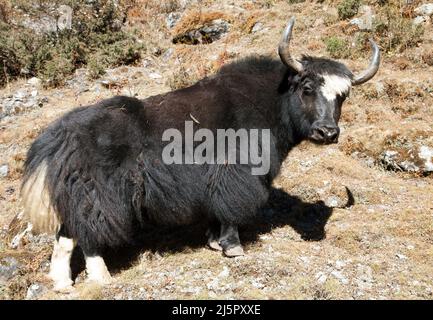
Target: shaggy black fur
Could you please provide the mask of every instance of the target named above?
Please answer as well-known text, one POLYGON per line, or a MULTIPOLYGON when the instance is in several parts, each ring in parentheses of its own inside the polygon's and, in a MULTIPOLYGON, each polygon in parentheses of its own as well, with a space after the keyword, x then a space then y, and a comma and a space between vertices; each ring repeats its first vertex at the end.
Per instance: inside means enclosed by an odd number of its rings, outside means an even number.
POLYGON ((299 92, 307 78, 313 84, 316 91, 321 80, 319 75, 322 71, 352 77, 345 67, 333 61, 308 57, 304 58, 305 74, 299 75, 288 69, 279 61, 267 58, 252 57, 223 67, 219 73, 212 77, 204 79, 190 87, 143 100, 121 96, 106 100, 94 105, 75 109, 54 122, 38 137, 29 150, 25 166, 24 183, 44 161, 49 169, 46 182, 53 205, 63 223, 62 232, 77 241, 87 255, 97 254, 106 247, 116 247, 132 243, 136 232, 155 225, 186 225, 198 220, 208 220, 234 225, 241 225, 251 221, 258 209, 266 204, 271 184, 289 150, 305 138, 314 119, 314 111, 303 107, 299 92), (214 131, 219 128, 271 129, 271 170, 266 176, 252 176, 250 165, 165 165, 161 159, 162 150, 166 143, 162 141, 162 133, 169 128, 176 128, 183 132, 185 121, 191 120, 191 115, 201 123, 194 123, 194 129, 207 128, 214 131))

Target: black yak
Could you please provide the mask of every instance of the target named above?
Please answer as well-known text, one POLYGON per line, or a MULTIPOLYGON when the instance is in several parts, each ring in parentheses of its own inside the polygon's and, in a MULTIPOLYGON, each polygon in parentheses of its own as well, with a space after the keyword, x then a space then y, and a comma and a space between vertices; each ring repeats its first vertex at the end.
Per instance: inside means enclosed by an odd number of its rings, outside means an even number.
POLYGON ((361 84, 372 78, 379 68, 380 56, 378 46, 371 40, 373 54, 369 67, 357 77, 343 64, 330 59, 306 56, 298 60, 290 56, 289 45, 294 21, 292 17, 285 31, 279 47, 280 60, 264 57, 251 57, 223 66, 216 75, 201 80, 192 86, 142 100, 129 97, 115 97, 90 106, 74 109, 50 125, 32 144, 27 156, 22 188, 23 205, 35 232, 57 232, 52 258, 50 274, 58 291, 72 286, 70 266, 71 253, 75 245, 80 245, 85 256, 88 278, 102 283, 109 281, 110 275, 101 256, 104 248, 119 248, 133 243, 135 234, 145 227, 160 225, 184 226, 197 221, 209 221, 208 240, 211 248, 223 251, 226 256, 243 255, 243 250, 239 240, 238 226, 251 221, 256 213, 267 201, 271 184, 288 152, 303 140, 308 139, 321 144, 337 143, 339 135, 338 123, 342 105, 352 86, 361 84), (176 129, 184 133, 186 121, 192 121, 195 129, 206 128, 212 133, 220 129, 246 130, 261 129, 270 131, 266 147, 259 139, 257 149, 269 157, 269 166, 264 174, 252 174, 252 162, 232 164, 227 162, 168 164, 163 161, 162 153, 167 144, 162 138, 166 129, 176 129))

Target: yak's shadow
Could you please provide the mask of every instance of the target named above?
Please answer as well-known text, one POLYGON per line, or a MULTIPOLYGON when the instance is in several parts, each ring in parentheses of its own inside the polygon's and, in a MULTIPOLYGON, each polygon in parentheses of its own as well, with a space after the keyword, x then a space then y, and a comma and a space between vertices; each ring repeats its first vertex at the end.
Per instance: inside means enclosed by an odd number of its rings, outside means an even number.
MULTIPOLYGON (((322 202, 308 203, 279 189, 272 188, 267 206, 260 210, 255 220, 240 229, 240 237, 243 244, 255 242, 261 234, 268 233, 274 228, 289 225, 306 241, 318 241, 325 238, 325 226, 333 210, 322 202)), ((168 252, 172 253, 206 246, 207 240, 205 234, 208 224, 200 223, 194 225, 172 228, 157 228, 142 232, 136 246, 114 251, 107 252, 104 257, 111 272, 116 272, 132 265, 143 251, 157 252, 163 254, 168 252)), ((73 274, 77 275, 84 267, 84 260, 79 249, 73 258, 73 274)))

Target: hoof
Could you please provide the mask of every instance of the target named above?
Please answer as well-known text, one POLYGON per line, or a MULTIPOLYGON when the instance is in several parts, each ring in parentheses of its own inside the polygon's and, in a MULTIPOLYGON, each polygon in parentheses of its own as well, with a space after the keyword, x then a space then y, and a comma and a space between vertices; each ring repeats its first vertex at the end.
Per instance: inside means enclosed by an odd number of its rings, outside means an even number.
POLYGON ((112 278, 109 274, 101 277, 88 277, 85 282, 88 283, 95 283, 99 285, 107 285, 111 283, 112 282, 112 278))
POLYGON ((208 247, 213 250, 217 251, 221 251, 223 250, 222 248, 216 240, 211 240, 213 241, 208 241, 208 247))
POLYGON ((64 281, 58 281, 54 283, 53 289, 55 292, 62 293, 70 293, 74 291, 76 289, 74 289, 72 280, 66 280, 64 281))
POLYGON ((240 246, 235 246, 237 247, 233 247, 226 250, 224 250, 224 254, 228 257, 233 257, 242 256, 244 255, 244 251, 242 247, 240 246))
POLYGON ((208 228, 206 235, 208 238, 208 242, 207 244, 210 249, 218 251, 222 251, 223 249, 220 245, 218 241, 218 236, 217 238, 210 228, 209 230, 208 228))

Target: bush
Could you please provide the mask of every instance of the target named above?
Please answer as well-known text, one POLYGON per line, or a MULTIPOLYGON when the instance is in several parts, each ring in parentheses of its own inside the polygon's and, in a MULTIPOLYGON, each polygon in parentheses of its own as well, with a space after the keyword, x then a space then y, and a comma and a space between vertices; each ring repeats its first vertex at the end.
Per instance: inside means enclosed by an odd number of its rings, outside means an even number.
POLYGON ((338 10, 338 15, 341 20, 343 20, 351 18, 357 14, 360 6, 360 0, 342 0, 344 1, 340 2, 337 8, 338 10))
MULTIPOLYGON (((5 84, 8 79, 19 76, 23 72, 30 76, 36 76, 43 79, 45 86, 55 86, 62 85, 67 77, 78 68, 88 65, 91 77, 97 77, 103 74, 105 68, 134 63, 141 57, 141 51, 145 49, 143 44, 138 41, 135 32, 126 32, 120 28, 124 18, 123 14, 124 8, 114 6, 113 1, 107 0, 98 0, 91 2, 85 0, 65 1, 73 8, 72 29, 46 33, 38 33, 23 26, 0 23, 0 86, 5 84)), ((26 0, 17 1, 17 7, 30 12, 35 9, 25 8, 26 0)))
POLYGON ((327 38, 323 41, 325 41, 326 49, 332 58, 336 58, 336 59, 349 57, 350 52, 349 49, 349 45, 346 40, 339 38, 335 36, 332 36, 327 38))

